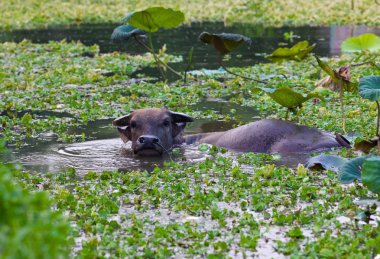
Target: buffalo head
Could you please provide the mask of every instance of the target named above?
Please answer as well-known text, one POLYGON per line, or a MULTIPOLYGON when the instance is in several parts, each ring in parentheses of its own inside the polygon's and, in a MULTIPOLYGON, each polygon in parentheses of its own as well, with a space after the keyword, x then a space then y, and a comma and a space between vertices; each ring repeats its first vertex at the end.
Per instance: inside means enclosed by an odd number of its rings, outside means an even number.
POLYGON ((161 108, 146 108, 142 109, 136 110, 125 116, 118 118, 113 121, 113 125, 117 127, 121 137, 124 142, 132 141, 133 153, 141 155, 160 155, 169 150, 175 145, 183 142, 182 134, 187 122, 191 122, 193 121, 192 117, 184 114, 173 112, 167 109, 161 108))

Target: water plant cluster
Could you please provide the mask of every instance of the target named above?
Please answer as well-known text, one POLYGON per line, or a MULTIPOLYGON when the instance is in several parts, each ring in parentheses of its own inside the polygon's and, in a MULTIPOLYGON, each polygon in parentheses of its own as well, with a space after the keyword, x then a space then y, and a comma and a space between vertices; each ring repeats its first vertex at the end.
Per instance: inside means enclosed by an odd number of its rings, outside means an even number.
MULTIPOLYGON (((200 257, 215 258, 289 255, 295 257, 358 257, 372 258, 380 254, 380 227, 378 158, 375 146, 367 148, 368 157, 352 149, 336 150, 322 157, 314 157, 313 165, 321 165, 328 170, 317 169, 313 170, 301 165, 295 168, 274 165, 279 155, 255 154, 251 153, 232 155, 224 149, 202 145, 198 148, 205 155, 203 160, 195 162, 181 161, 168 161, 152 170, 90 172, 78 173, 72 167, 61 173, 34 172, 1 163, 0 192, 0 209, 10 211, 33 211, 35 222, 18 215, 0 214, 0 254, 11 253, 16 241, 15 233, 28 233, 41 229, 41 219, 50 222, 35 242, 43 243, 48 256, 37 249, 36 257, 62 256, 91 257, 200 257)), ((234 120, 238 124, 244 123, 236 112, 225 115, 213 110, 198 111, 191 108, 193 104, 207 98, 220 98, 257 109, 271 118, 285 118, 323 130, 340 133, 349 132, 356 143, 364 141, 378 144, 378 140, 371 141, 375 133, 378 137, 379 61, 376 37, 370 48, 363 43, 363 37, 347 39, 344 48, 356 50, 334 58, 317 58, 309 55, 316 45, 301 40, 291 46, 275 50, 268 58, 282 61, 255 65, 244 68, 226 68, 231 72, 200 76, 179 72, 179 77, 186 75, 187 79, 172 82, 131 75, 140 67, 157 66, 163 77, 172 62, 179 62, 179 58, 155 51, 150 38, 159 27, 172 28, 186 19, 181 13, 167 8, 170 18, 159 16, 155 7, 127 15, 126 24, 115 30, 114 38, 138 40, 150 53, 143 56, 133 56, 123 53, 100 54, 97 46, 85 46, 81 43, 55 42, 36 44, 27 41, 0 44, 0 80, 0 134, 9 147, 27 145, 31 140, 53 141, 47 135, 60 142, 82 141, 92 139, 81 130, 90 122, 103 119, 109 121, 134 109, 149 107, 165 107, 200 118, 234 120)), ((250 41, 245 36, 206 32, 199 37, 223 55, 250 41)), ((188 71, 191 66, 191 48, 185 66, 188 71)), ((25 251, 39 244, 29 243, 25 251)), ((0 157, 4 152, 1 145, 0 157)))

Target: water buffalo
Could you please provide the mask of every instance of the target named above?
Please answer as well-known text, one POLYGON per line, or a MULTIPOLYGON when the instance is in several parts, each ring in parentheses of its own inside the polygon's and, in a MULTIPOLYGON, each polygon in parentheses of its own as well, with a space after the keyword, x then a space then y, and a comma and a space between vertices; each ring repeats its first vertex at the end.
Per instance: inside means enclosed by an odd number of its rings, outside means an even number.
POLYGON ((113 121, 113 125, 117 127, 121 137, 124 142, 132 141, 132 148, 135 154, 144 155, 160 155, 169 150, 174 146, 182 144, 202 143, 206 143, 236 151, 243 152, 280 153, 305 152, 309 152, 333 148, 350 147, 349 143, 344 137, 321 131, 317 129, 298 125, 288 122, 280 120, 268 119, 261 120, 226 131, 222 132, 214 132, 183 136, 183 131, 187 123, 193 121, 193 118, 185 114, 173 112, 163 108, 146 108, 133 111, 128 115, 118 118, 113 121))

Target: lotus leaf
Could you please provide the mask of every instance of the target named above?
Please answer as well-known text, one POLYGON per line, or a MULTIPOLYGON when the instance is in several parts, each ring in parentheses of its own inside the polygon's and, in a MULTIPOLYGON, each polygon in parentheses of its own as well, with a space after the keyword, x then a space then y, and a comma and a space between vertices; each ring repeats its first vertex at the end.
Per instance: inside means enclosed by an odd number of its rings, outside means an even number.
POLYGON ((139 29, 149 32, 156 32, 160 28, 173 28, 179 26, 184 20, 184 14, 180 11, 176 11, 170 8, 156 7, 152 7, 141 11, 134 12, 129 14, 124 18, 124 22, 125 22, 139 29))
POLYGON ((359 84, 359 94, 364 98, 373 101, 378 101, 380 98, 380 76, 365 76, 360 79, 359 84))
POLYGON ((277 48, 272 54, 267 57, 274 60, 281 59, 303 60, 314 48, 317 44, 314 44, 310 46, 308 41, 301 41, 296 44, 290 48, 277 48))
POLYGON ((217 51, 221 53, 223 55, 228 53, 234 50, 242 44, 245 43, 251 44, 251 39, 245 36, 238 34, 225 33, 217 34, 213 34, 206 32, 202 32, 199 37, 199 40, 205 43, 213 45, 217 51))
POLYGON ((339 179, 342 183, 347 184, 351 183, 355 180, 357 180, 361 181, 361 171, 364 160, 368 158, 368 156, 364 156, 362 157, 358 157, 349 161, 345 164, 342 167, 339 174, 339 179))
POLYGON ((365 186, 370 190, 375 193, 380 194, 380 156, 375 156, 377 157, 372 157, 365 160, 363 164, 362 175, 362 181, 365 186))
POLYGON ((306 167, 311 168, 312 168, 318 165, 322 166, 324 169, 336 172, 338 172, 342 167, 348 160, 345 158, 340 157, 335 155, 330 155, 320 154, 322 155, 315 156, 309 159, 305 165, 306 167))
POLYGON ((318 98, 324 101, 324 99, 320 94, 316 93, 310 93, 305 96, 297 92, 296 92, 290 88, 285 86, 277 89, 267 88, 261 88, 261 90, 268 94, 272 99, 281 105, 289 109, 300 107, 301 107, 303 103, 312 98, 318 98))
POLYGON ((111 40, 116 41, 120 41, 124 40, 125 41, 132 37, 144 37, 146 34, 146 32, 142 30, 136 28, 130 25, 121 25, 114 29, 114 30, 111 36, 111 40))
POLYGON ((380 50, 380 37, 374 34, 368 33, 355 37, 350 37, 344 40, 341 45, 341 48, 343 52, 359 52, 365 50, 366 50, 371 52, 380 50))

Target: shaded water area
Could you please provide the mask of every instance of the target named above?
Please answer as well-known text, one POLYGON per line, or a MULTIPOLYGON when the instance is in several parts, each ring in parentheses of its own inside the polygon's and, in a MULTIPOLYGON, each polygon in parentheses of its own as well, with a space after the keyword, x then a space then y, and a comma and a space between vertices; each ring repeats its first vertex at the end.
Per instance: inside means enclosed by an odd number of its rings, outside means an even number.
MULTIPOLYGON (((225 32, 242 34, 252 38, 252 45, 244 45, 240 47, 232 54, 230 59, 224 63, 228 66, 233 66, 242 67, 251 65, 261 62, 267 62, 264 56, 270 53, 280 45, 285 46, 291 46, 296 42, 302 40, 307 40, 311 43, 318 43, 313 52, 320 56, 330 56, 340 54, 340 45, 342 41, 348 37, 368 32, 380 34, 380 28, 371 28, 364 26, 299 27, 290 27, 274 28, 257 26, 249 24, 236 24, 232 26, 225 27, 223 23, 214 23, 207 22, 203 23, 195 23, 169 30, 161 30, 153 35, 154 43, 156 50, 166 43, 167 53, 174 55, 186 57, 191 47, 194 47, 193 58, 193 63, 194 69, 208 68, 209 69, 217 69, 219 66, 219 57, 215 51, 211 47, 199 42, 198 37, 201 32, 206 31, 213 33, 220 33, 225 32), (295 37, 293 38, 294 42, 290 42, 284 39, 284 33, 292 32, 295 37)), ((146 51, 132 39, 125 43, 115 43, 111 42, 110 37, 114 28, 118 26, 117 24, 111 24, 95 25, 89 24, 85 25, 64 27, 55 27, 43 29, 25 30, 19 30, 8 32, 0 32, 0 42, 19 42, 26 39, 36 43, 45 43, 49 41, 60 41, 65 39, 68 41, 80 41, 86 45, 91 45, 95 44, 99 45, 101 53, 105 53, 117 51, 126 52, 133 54, 140 54, 146 51)), ((172 65, 181 72, 185 65, 180 63, 172 65)), ((154 69, 146 69, 141 72, 157 75, 154 69)))
MULTIPOLYGON (((197 145, 182 145, 178 151, 162 157, 141 157, 133 155, 130 142, 125 144, 119 139, 117 131, 112 125, 112 120, 98 120, 76 129, 70 129, 74 133, 83 134, 95 140, 69 144, 57 142, 47 134, 43 134, 37 139, 33 139, 29 141, 28 145, 20 148, 12 148, 12 153, 7 155, 4 160, 22 164, 26 169, 44 172, 59 172, 70 167, 75 168, 78 173, 83 173, 90 171, 101 172, 107 170, 120 170, 124 171, 139 170, 146 170, 151 171, 156 165, 161 166, 166 161, 173 160, 179 162, 191 163, 203 160, 208 156, 207 152, 200 151, 197 145)), ((219 100, 208 100, 195 105, 194 109, 200 111, 212 110, 219 114, 231 114, 231 112, 238 113, 241 120, 246 123, 260 119, 259 114, 255 109, 249 107, 245 107, 218 99, 219 100)), ((207 119, 197 119, 186 128, 185 134, 192 134, 205 132, 224 131, 235 127, 238 121, 222 121, 207 119)), ((297 166, 300 163, 304 163, 309 156, 308 154, 295 154, 284 156, 277 163, 293 167, 297 166)), ((234 157, 239 154, 230 152, 228 155, 234 157)))

